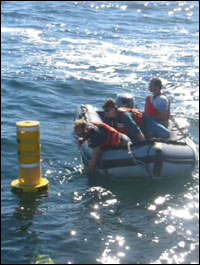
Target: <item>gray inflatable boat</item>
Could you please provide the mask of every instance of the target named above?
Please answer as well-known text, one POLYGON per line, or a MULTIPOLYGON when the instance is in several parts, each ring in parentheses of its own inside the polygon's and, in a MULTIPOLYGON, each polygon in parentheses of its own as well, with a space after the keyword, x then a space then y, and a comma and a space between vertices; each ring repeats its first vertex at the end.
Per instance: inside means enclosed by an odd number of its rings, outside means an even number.
MULTIPOLYGON (((117 180, 139 178, 151 178, 155 179, 164 178, 170 176, 181 176, 190 174, 195 167, 198 160, 198 153, 195 144, 188 134, 185 133, 180 129, 175 121, 170 120, 170 125, 171 135, 169 140, 160 139, 154 138, 138 145, 127 144, 127 147, 110 147, 102 150, 98 163, 97 169, 103 174, 108 175, 117 180)), ((83 119, 89 122, 102 122, 101 116, 105 114, 91 105, 86 104, 79 107, 76 112, 75 119, 83 119)), ((88 145, 87 141, 85 141, 80 148, 81 158, 84 165, 87 166, 91 158, 92 150, 88 145)))

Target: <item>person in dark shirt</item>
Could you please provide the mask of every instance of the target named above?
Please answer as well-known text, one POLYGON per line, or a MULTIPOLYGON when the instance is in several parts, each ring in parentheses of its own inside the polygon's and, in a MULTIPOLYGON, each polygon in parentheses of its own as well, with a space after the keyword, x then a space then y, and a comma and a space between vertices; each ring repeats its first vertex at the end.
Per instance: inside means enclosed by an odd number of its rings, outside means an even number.
POLYGON ((74 123, 74 130, 75 134, 79 137, 78 141, 79 147, 86 139, 88 142, 88 144, 93 150, 90 163, 89 162, 88 168, 86 174, 89 175, 92 173, 97 163, 99 157, 100 151, 102 148, 110 146, 115 146, 124 145, 131 141, 130 140, 128 136, 120 133, 116 130, 110 126, 104 123, 97 122, 95 123, 87 123, 86 121, 82 120, 76 120, 74 123))
POLYGON ((146 140, 146 138, 154 137, 168 139, 170 135, 170 131, 162 125, 157 122, 152 118, 148 115, 138 110, 122 107, 118 107, 114 99, 108 98, 101 107, 104 109, 105 115, 104 122, 115 128, 118 131, 128 135, 131 139, 134 144, 142 142, 146 140))

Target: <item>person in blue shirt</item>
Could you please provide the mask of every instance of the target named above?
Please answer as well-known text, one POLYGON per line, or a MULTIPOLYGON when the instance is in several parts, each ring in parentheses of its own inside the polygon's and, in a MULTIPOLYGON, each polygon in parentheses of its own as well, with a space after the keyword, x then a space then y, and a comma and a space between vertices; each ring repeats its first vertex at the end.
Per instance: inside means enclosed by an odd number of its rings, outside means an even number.
POLYGON ((166 127, 168 127, 168 124, 170 116, 170 100, 165 93, 161 91, 162 87, 162 83, 160 79, 158 78, 153 78, 150 82, 149 89, 152 93, 152 94, 146 97, 145 106, 145 108, 144 112, 149 115, 158 122, 160 123, 166 127))

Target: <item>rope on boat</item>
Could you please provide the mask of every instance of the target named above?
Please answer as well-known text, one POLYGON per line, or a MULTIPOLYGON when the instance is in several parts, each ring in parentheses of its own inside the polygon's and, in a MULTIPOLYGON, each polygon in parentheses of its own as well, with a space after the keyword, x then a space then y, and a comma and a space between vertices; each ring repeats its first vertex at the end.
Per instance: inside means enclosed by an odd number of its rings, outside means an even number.
POLYGON ((152 142, 154 143, 150 145, 149 146, 148 150, 147 151, 146 160, 145 167, 147 171, 151 176, 151 177, 153 180, 162 178, 156 175, 155 174, 153 170, 151 168, 148 163, 148 159, 150 150, 155 142, 152 142))
POLYGON ((170 119, 173 123, 172 130, 173 130, 174 125, 179 131, 177 135, 182 135, 182 137, 176 140, 180 140, 179 141, 187 137, 191 138, 190 134, 187 132, 186 131, 183 127, 180 127, 177 121, 176 121, 174 116, 170 115, 170 119))
POLYGON ((132 152, 130 147, 132 143, 130 140, 127 144, 128 153, 131 157, 134 163, 134 164, 139 165, 145 166, 145 163, 142 161, 135 158, 132 152))
POLYGON ((103 172, 114 180, 116 180, 114 175, 109 172, 108 171, 104 166, 103 164, 102 157, 101 159, 102 152, 100 153, 99 162, 100 168, 103 172))
MULTIPOLYGON (((135 158, 132 151, 131 150, 131 146, 132 142, 130 140, 127 144, 128 153, 131 157, 133 161, 134 164, 136 165, 145 167, 145 168, 150 175, 152 179, 158 179, 159 177, 155 175, 151 168, 149 166, 147 162, 145 163, 142 161, 135 158)), ((149 151, 152 146, 150 144, 150 148, 149 146, 147 153, 147 158, 149 154, 149 151)))

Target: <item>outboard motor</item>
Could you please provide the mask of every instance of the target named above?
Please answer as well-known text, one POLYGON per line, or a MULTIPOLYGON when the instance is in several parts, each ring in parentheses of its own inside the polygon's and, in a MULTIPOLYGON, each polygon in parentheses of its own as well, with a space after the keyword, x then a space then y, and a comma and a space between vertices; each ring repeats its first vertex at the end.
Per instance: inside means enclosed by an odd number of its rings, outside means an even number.
POLYGON ((133 108, 135 107, 134 96, 132 94, 126 93, 122 93, 124 94, 117 94, 117 97, 116 102, 118 107, 122 107, 133 108))

